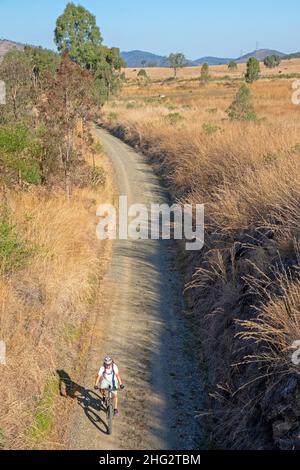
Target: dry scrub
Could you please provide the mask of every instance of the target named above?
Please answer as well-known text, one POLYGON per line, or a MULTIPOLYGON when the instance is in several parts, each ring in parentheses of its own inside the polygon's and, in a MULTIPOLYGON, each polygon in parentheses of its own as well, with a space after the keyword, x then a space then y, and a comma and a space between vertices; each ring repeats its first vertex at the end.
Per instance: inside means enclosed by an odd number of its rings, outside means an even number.
POLYGON ((147 154, 155 167, 163 177, 174 198, 183 202, 206 203, 206 238, 205 249, 186 258, 185 269, 187 284, 186 297, 192 313, 193 327, 198 338, 199 363, 206 380, 208 398, 205 413, 211 426, 211 445, 226 448, 273 448, 290 449, 299 445, 300 392, 297 367, 291 361, 293 341, 300 339, 299 312, 300 133, 299 108, 291 103, 291 80, 262 80, 251 87, 257 120, 253 122, 229 121, 226 111, 241 83, 229 80, 201 86, 196 82, 158 82, 145 85, 130 80, 121 98, 106 105, 104 120, 111 130, 147 154))
MULTIPOLYGON (((110 245, 97 240, 95 230, 97 221, 95 216, 97 203, 112 197, 111 178, 106 178, 106 185, 94 190, 87 186, 75 189, 72 200, 68 202, 62 189, 54 187, 51 191, 37 187, 17 191, 1 188, 1 206, 6 225, 15 234, 16 242, 30 248, 28 254, 17 267, 13 263, 10 269, 2 269, 0 276, 0 323, 1 339, 7 344, 7 366, 1 366, 0 447, 12 449, 23 448, 59 448, 64 446, 67 430, 67 415, 64 402, 58 400, 59 390, 57 370, 65 370, 73 377, 79 379, 85 351, 90 334, 87 330, 95 314, 100 314, 97 299, 101 272, 109 255, 110 245)), ((95 162, 110 171, 103 155, 98 155, 95 162)), ((11 257, 17 255, 12 249, 11 257)))

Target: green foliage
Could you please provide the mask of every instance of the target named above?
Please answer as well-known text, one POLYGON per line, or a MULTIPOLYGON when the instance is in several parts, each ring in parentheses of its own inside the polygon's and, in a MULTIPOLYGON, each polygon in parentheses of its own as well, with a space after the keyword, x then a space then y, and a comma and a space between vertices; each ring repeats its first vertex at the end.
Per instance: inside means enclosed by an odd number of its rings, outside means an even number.
POLYGON ((108 121, 111 122, 116 121, 118 118, 118 114, 115 112, 110 112, 107 117, 108 121))
POLYGON ((90 273, 88 276, 88 283, 89 287, 87 296, 86 300, 88 305, 93 305, 95 302, 97 297, 97 293, 99 285, 99 280, 96 274, 94 273, 90 273))
POLYGON ((202 126, 202 128, 205 134, 210 135, 211 135, 213 134, 222 129, 220 127, 211 123, 204 123, 202 126))
POLYGON ((28 145, 29 141, 27 128, 21 124, 13 125, 4 126, 0 127, 0 153, 18 154, 22 152, 28 145))
POLYGON ((25 46, 24 52, 25 56, 29 59, 31 65, 32 71, 32 77, 34 86, 37 86, 42 77, 45 72, 51 73, 53 76, 55 72, 60 60, 60 58, 58 54, 50 50, 40 47, 25 46))
POLYGON ((60 60, 59 55, 49 50, 38 47, 25 46, 24 51, 19 51, 13 50, 6 54, 4 59, 0 66, 0 79, 6 83, 6 105, 1 107, 0 124, 5 124, 9 123, 13 120, 15 121, 26 122, 30 125, 34 125, 33 108, 37 102, 43 78, 49 73, 53 75, 60 60))
POLYGON ((216 114, 218 110, 218 108, 208 108, 206 111, 211 114, 216 114))
POLYGON ((64 327, 64 335, 67 341, 71 343, 72 344, 79 341, 81 334, 81 330, 80 326, 76 325, 72 323, 66 323, 64 327))
POLYGON ((173 111, 177 109, 179 107, 173 104, 167 104, 166 106, 169 111, 173 111))
POLYGON ((171 125, 174 125, 183 120, 183 116, 179 113, 177 112, 173 112, 175 113, 170 113, 166 116, 165 117, 166 122, 171 125))
POLYGON ((97 167, 97 166, 93 168, 92 167, 90 174, 90 183, 93 188, 96 189, 101 186, 104 186, 106 182, 106 175, 104 169, 101 167, 97 167))
POLYGON ((210 77, 209 74, 209 65, 206 63, 204 63, 201 68, 201 72, 200 79, 203 83, 204 82, 208 81, 210 77))
POLYGON ((274 154, 270 152, 268 153, 263 156, 263 160, 266 165, 270 165, 274 163, 278 160, 277 155, 274 154))
POLYGON ((238 67, 236 62, 232 60, 233 61, 230 61, 228 65, 228 69, 231 71, 233 71, 237 70, 238 67))
POLYGON ((44 388, 43 394, 37 409, 35 416, 35 420, 33 425, 29 430, 29 434, 33 441, 37 444, 49 433, 53 425, 53 413, 52 408, 59 389, 58 382, 57 378, 51 378, 44 388))
POLYGON ((264 65, 268 68, 275 68, 279 66, 281 62, 281 58, 277 55, 273 54, 275 55, 271 55, 265 58, 264 63, 264 65))
POLYGON ((234 100, 226 112, 231 120, 253 121, 257 120, 257 116, 256 116, 252 102, 251 93, 250 88, 244 85, 238 90, 234 100))
POLYGON ((297 144, 295 145, 290 149, 291 153, 296 154, 300 154, 300 144, 297 144))
POLYGON ((97 55, 97 59, 93 66, 91 70, 93 74, 95 79, 96 91, 98 86, 99 99, 99 103, 102 104, 107 100, 109 96, 117 93, 120 89, 122 85, 121 70, 124 64, 122 59, 118 48, 109 48, 102 45, 97 55))
POLYGON ((23 124, 17 124, 15 125, 4 126, 0 127, 0 152, 2 157, 0 165, 9 176, 10 181, 15 182, 23 181, 29 184, 41 184, 41 175, 39 163, 35 155, 36 149, 33 135, 29 133, 28 129, 23 124))
POLYGON ((2 114, 1 119, 2 123, 8 122, 12 119, 19 120, 29 117, 29 107, 32 101, 32 69, 30 61, 23 51, 13 50, 6 54, 0 66, 0 80, 4 81, 6 85, 6 105, 1 107, 2 114))
POLYGON ((96 141, 95 143, 94 141, 93 148, 95 153, 99 154, 103 153, 103 146, 100 142, 96 141))
POLYGON ((130 101, 126 103, 126 109, 136 109, 138 108, 138 104, 134 101, 130 101))
POLYGON ((182 53, 171 53, 168 58, 168 62, 170 67, 173 68, 174 72, 174 78, 178 77, 177 76, 177 70, 186 66, 187 65, 187 61, 184 54, 182 53))
MULTIPOLYGON (((36 184, 46 184, 54 182, 54 176, 64 178, 67 197, 71 197, 73 176, 78 160, 74 139, 78 121, 84 122, 93 118, 99 108, 111 94, 118 91, 122 83, 120 78, 123 62, 118 48, 104 47, 99 29, 96 25, 95 17, 82 7, 68 4, 64 13, 57 21, 55 35, 58 47, 62 56, 46 49, 26 46, 22 52, 14 50, 8 53, 0 65, 0 79, 5 81, 7 92, 7 104, 1 108, 0 121, 0 182, 11 185, 36 184), (65 51, 69 51, 70 57, 65 51)), ((93 174, 93 180, 95 184, 103 183, 103 175, 93 174)))
POLYGON ((41 183, 42 180, 39 167, 38 162, 37 162, 33 160, 19 160, 16 165, 16 169, 18 169, 21 180, 29 184, 37 185, 41 183))
POLYGON ((86 66, 86 59, 84 55, 91 50, 85 46, 98 46, 102 44, 102 38, 100 30, 96 24, 96 18, 88 10, 81 6, 77 6, 72 3, 68 3, 62 15, 58 17, 55 30, 55 42, 60 53, 61 52, 68 52, 71 58, 83 66, 86 66))
POLYGON ((252 57, 248 60, 247 64, 247 68, 246 72, 245 77, 247 83, 252 83, 255 81, 259 79, 260 73, 260 64, 258 60, 254 57, 252 57))
POLYGON ((27 242, 22 240, 18 235, 15 227, 11 225, 6 214, 0 216, 0 270, 5 273, 23 267, 25 263, 28 258, 33 252, 33 247, 27 242))
POLYGON ((145 69, 140 69, 137 75, 139 78, 147 78, 147 73, 145 69))
POLYGON ((71 59, 82 67, 90 71, 94 77, 94 97, 98 105, 102 105, 110 95, 117 92, 120 88, 122 82, 121 77, 121 69, 124 65, 118 48, 109 48, 103 45, 100 30, 96 24, 96 17, 83 7, 69 3, 66 7, 64 12, 57 20, 55 32, 55 42, 60 52, 68 52, 71 59))

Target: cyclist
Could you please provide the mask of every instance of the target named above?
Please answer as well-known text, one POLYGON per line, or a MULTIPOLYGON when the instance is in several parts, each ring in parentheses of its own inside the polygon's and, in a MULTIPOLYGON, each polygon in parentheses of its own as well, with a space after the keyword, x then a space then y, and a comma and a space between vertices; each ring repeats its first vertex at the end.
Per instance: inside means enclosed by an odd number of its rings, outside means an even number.
POLYGON ((103 398, 105 395, 105 391, 110 387, 112 388, 113 392, 112 391, 113 399, 114 415, 117 416, 119 415, 118 406, 118 399, 117 390, 119 385, 121 390, 125 388, 122 382, 118 367, 110 356, 106 356, 104 359, 103 364, 100 368, 98 374, 96 378, 95 387, 96 390, 100 389, 103 398))

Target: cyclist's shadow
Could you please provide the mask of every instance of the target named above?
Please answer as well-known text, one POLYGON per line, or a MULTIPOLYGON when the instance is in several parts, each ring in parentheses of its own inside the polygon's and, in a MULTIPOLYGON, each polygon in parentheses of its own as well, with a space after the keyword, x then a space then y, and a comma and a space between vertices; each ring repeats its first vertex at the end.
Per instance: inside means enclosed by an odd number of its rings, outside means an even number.
POLYGON ((76 399, 78 403, 83 409, 85 414, 89 420, 98 430, 104 434, 108 434, 108 427, 104 421, 99 417, 100 412, 106 412, 102 405, 102 402, 99 395, 92 391, 85 388, 74 382, 66 372, 62 370, 56 370, 59 377, 59 387, 61 396, 76 399))

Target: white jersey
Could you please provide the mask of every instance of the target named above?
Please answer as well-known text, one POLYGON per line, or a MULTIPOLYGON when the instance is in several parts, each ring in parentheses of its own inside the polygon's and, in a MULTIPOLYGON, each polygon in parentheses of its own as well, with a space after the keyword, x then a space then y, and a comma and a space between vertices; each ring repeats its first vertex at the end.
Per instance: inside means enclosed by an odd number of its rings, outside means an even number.
POLYGON ((113 366, 105 367, 102 365, 99 370, 99 376, 104 378, 107 381, 112 384, 114 378, 115 381, 118 374, 119 374, 119 370, 117 365, 115 364, 111 365, 113 366))

